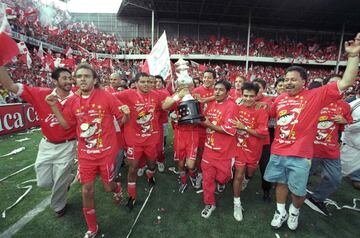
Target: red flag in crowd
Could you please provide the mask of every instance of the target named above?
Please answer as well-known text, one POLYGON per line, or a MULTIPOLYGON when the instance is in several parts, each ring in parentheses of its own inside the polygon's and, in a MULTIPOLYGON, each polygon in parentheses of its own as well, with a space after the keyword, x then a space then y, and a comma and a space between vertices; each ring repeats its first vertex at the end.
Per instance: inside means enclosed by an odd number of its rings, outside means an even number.
POLYGON ((48 30, 49 34, 55 36, 60 34, 60 29, 58 27, 48 26, 48 30))
POLYGON ((0 3, 0 53, 1 51, 0 58, 0 66, 4 65, 8 62, 15 56, 19 54, 19 50, 15 41, 10 36, 11 32, 9 24, 6 17, 5 6, 5 4, 0 3))
POLYGON ((86 49, 77 44, 77 46, 79 50, 81 53, 81 55, 86 56, 90 55, 90 52, 86 49))

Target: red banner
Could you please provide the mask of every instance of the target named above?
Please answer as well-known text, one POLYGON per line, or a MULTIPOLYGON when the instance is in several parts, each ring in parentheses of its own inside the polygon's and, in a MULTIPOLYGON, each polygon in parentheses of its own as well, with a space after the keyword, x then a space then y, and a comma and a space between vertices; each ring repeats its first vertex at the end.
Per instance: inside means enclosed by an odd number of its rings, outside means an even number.
POLYGON ((18 131, 24 130, 35 126, 39 126, 40 122, 36 112, 33 107, 29 104, 22 104, 10 104, 0 105, 0 135, 9 134, 18 131))

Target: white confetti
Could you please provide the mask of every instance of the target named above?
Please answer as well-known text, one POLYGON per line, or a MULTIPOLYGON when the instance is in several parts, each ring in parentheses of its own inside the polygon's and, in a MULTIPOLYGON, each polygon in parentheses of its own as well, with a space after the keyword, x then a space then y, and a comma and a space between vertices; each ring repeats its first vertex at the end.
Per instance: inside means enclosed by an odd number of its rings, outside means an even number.
POLYGON ((17 142, 22 142, 27 141, 32 139, 26 137, 21 139, 15 140, 17 142))
POLYGON ((0 158, 5 157, 7 156, 16 154, 26 149, 24 148, 26 147, 21 147, 19 148, 18 148, 14 150, 7 154, 3 155, 0 156, 0 158))
POLYGON ((275 233, 276 238, 280 238, 280 235, 277 233, 275 233))
POLYGON ((161 218, 161 216, 157 216, 157 219, 160 220, 161 218))

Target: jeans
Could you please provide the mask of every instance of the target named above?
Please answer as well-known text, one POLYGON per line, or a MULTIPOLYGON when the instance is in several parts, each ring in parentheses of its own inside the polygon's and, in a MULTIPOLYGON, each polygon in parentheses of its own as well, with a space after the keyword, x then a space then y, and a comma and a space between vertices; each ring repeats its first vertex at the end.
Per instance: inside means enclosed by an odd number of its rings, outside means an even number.
POLYGON ((310 175, 320 164, 322 167, 321 179, 318 185, 313 192, 312 197, 317 201, 322 202, 332 194, 339 186, 341 182, 342 175, 341 174, 341 163, 340 159, 324 159, 314 158, 312 161, 312 165, 310 175))

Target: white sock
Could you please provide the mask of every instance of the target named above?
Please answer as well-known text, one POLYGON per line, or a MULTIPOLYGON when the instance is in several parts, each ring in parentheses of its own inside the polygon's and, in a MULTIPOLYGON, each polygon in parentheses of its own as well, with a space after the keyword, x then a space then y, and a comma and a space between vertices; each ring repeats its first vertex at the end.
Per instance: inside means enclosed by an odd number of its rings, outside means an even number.
POLYGON ((292 202, 289 207, 289 213, 296 215, 300 214, 299 213, 300 208, 296 208, 293 204, 292 202))
POLYGON ((285 206, 286 204, 277 203, 277 210, 281 213, 279 214, 284 215, 286 212, 285 206))
POLYGON ((241 202, 240 197, 234 197, 234 204, 238 205, 242 203, 241 202))

